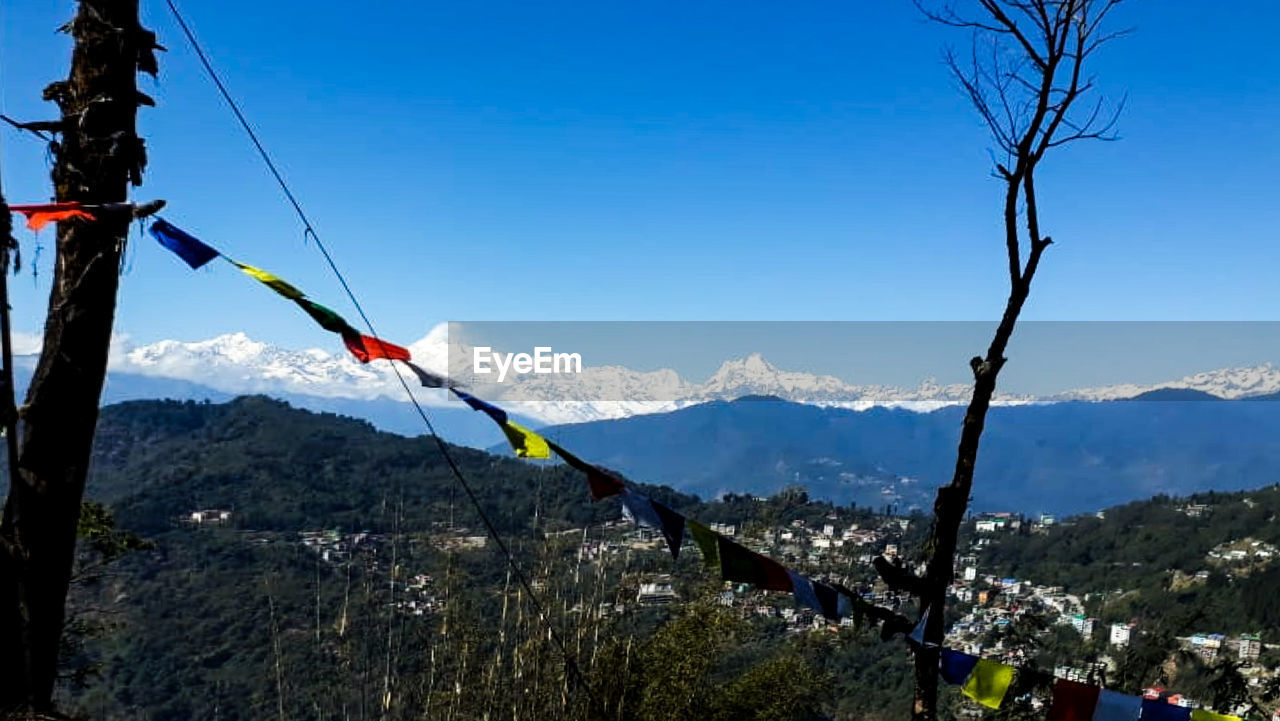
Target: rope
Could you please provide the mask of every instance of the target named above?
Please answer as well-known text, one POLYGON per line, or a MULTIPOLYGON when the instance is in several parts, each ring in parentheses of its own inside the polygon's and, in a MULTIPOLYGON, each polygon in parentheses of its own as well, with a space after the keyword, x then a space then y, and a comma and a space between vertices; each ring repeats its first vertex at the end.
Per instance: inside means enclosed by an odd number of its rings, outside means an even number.
MULTIPOLYGON (((303 225, 304 239, 309 237, 320 251, 329 267, 371 334, 380 337, 367 314, 280 171, 239 106, 214 68, 190 27, 172 0, 164 0, 210 79, 215 85, 303 225)), ((483 509, 474 491, 426 412, 413 393, 400 368, 393 363, 392 368, 407 397, 432 438, 453 475, 464 491, 490 536, 496 544, 537 611, 539 617, 575 679, 586 692, 591 703, 603 712, 603 709, 535 593, 531 584, 493 523, 483 509)))

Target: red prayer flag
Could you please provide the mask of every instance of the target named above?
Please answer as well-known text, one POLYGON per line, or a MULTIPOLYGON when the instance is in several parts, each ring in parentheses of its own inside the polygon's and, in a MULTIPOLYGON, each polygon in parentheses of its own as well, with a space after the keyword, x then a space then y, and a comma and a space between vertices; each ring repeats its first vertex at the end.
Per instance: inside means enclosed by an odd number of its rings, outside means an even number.
POLYGON ((1091 721, 1094 715, 1100 692, 1099 687, 1062 679, 1058 679, 1053 688, 1053 698, 1047 721, 1091 721))
POLYGON ((82 203, 77 202, 65 202, 61 203, 18 205, 9 206, 11 210, 22 214, 27 218, 27 227, 34 231, 38 231, 51 222, 74 219, 96 220, 95 216, 83 209, 82 203))
POLYGON ((406 361, 411 361, 411 355, 408 349, 371 336, 354 333, 343 333, 343 339, 344 343, 350 352, 362 363, 367 363, 374 359, 384 359, 406 361))

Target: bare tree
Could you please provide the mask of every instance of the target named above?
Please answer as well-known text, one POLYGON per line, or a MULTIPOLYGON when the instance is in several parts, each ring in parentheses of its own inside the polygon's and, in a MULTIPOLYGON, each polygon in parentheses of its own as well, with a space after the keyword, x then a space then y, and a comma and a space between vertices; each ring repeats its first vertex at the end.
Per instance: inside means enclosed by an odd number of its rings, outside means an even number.
MULTIPOLYGON (((1042 232, 1036 188, 1037 171, 1049 150, 1081 139, 1114 140, 1112 131, 1124 102, 1108 109, 1101 98, 1088 104, 1082 100, 1094 87, 1094 78, 1085 74, 1089 60, 1099 48, 1127 31, 1105 32, 1102 23, 1123 0, 974 0, 963 10, 951 4, 931 8, 916 0, 917 7, 932 21, 973 32, 971 52, 963 57, 949 50, 945 57, 952 73, 987 126, 995 145, 995 174, 1004 184, 1003 215, 1009 278, 1009 293, 1004 312, 985 355, 970 359, 975 386, 963 422, 953 479, 937 491, 931 535, 925 549, 928 564, 922 577, 879 558, 875 565, 886 584, 917 597, 926 619, 922 643, 915 647, 915 688, 913 718, 922 721, 936 719, 938 671, 946 592, 953 579, 958 532, 968 507, 981 435, 999 374, 1007 360, 1004 354, 1044 253, 1053 241, 1042 232)), ((911 627, 903 618, 881 611, 886 634, 911 627)))
MULTIPOLYGON (((14 471, 0 526, 0 716, 50 712, 82 498, 110 344, 122 254, 132 213, 126 202, 130 185, 139 185, 146 156, 135 129, 136 107, 153 101, 137 91, 136 74, 140 70, 155 74, 154 35, 138 24, 138 0, 81 0, 76 17, 62 29, 75 39, 70 76, 45 88, 45 98, 59 105, 61 120, 39 125, 60 135, 51 147, 56 160, 53 175, 57 201, 97 206, 96 220, 58 225, 56 258, 41 355, 22 412, 18 459, 9 458, 14 471)), ((13 414, 12 407, 0 410, 0 416, 13 414)))

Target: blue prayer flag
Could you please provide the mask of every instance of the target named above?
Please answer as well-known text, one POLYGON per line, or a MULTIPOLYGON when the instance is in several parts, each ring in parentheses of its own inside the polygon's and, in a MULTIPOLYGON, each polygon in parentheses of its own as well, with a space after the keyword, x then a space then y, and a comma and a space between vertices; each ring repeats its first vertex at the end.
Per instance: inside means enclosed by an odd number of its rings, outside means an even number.
POLYGON ((1093 721, 1137 721, 1141 713, 1143 700, 1141 697, 1123 694, 1102 688, 1099 695, 1096 708, 1093 717, 1093 721))
POLYGON ((977 664, 979 659, 971 655, 949 649, 943 649, 940 658, 940 674, 947 683, 953 685, 963 685, 977 664))
POLYGON ((470 394, 455 388, 451 388, 452 392, 474 410, 481 411, 489 415, 492 419, 501 424, 508 422, 508 417, 505 411, 470 394))
POLYGON ((817 596, 815 589, 815 584, 807 578, 788 569, 788 573, 792 579, 793 593, 796 601, 802 605, 825 614, 823 607, 817 596))
POLYGON ((1171 704, 1166 699, 1143 699, 1141 706, 1141 721, 1191 721, 1191 709, 1171 704))
POLYGON ((685 520, 684 516, 642 494, 628 491, 622 495, 623 506, 636 524, 657 529, 663 534, 673 558, 677 560, 683 539, 685 520))
POLYGON ((220 255, 219 252, 182 230, 162 219, 157 219, 149 226, 149 232, 156 238, 159 243, 177 255, 193 269, 197 269, 220 255))

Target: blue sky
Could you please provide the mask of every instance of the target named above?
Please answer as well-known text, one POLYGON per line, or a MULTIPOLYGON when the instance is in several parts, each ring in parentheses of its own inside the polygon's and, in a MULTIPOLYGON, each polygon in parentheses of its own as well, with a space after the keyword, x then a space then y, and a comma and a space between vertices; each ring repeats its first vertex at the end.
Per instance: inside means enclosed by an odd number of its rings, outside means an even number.
MULTIPOLYGON (((865 3, 489 2, 267 3, 185 2, 187 17, 281 166, 385 337, 409 343, 445 320, 972 320, 998 317, 1006 293, 997 182, 989 177, 988 137, 940 63, 944 45, 965 46, 966 34, 925 24, 907 0, 865 3)), ((1114 20, 1138 31, 1098 56, 1099 87, 1109 96, 1129 95, 1119 143, 1076 145, 1050 156, 1041 172, 1042 223, 1058 242, 1046 258, 1025 317, 1044 320, 1275 320, 1280 300, 1275 277, 1280 258, 1280 60, 1269 34, 1280 21, 1280 6, 1258 0, 1218 2, 1127 2, 1114 20)), ((159 105, 140 114, 152 161, 138 198, 167 198, 166 218, 245 261, 273 270, 332 307, 353 316, 336 285, 159 2, 144 0, 144 17, 166 46, 159 85, 141 82, 159 105)), ((226 267, 192 273, 147 238, 133 242, 117 327, 137 342, 201 339, 231 331, 291 347, 338 345, 293 309, 226 267)), ((70 44, 52 31, 71 15, 71 2, 6 3, 0 13, 0 98, 5 113, 21 118, 53 117, 39 90, 66 72, 70 44)), ((44 149, 3 128, 3 178, 9 202, 38 202, 49 195, 44 149)), ((30 332, 41 328, 53 234, 46 230, 40 276, 15 282, 15 325, 30 332)), ((32 257, 35 238, 22 228, 25 257, 32 257)))

